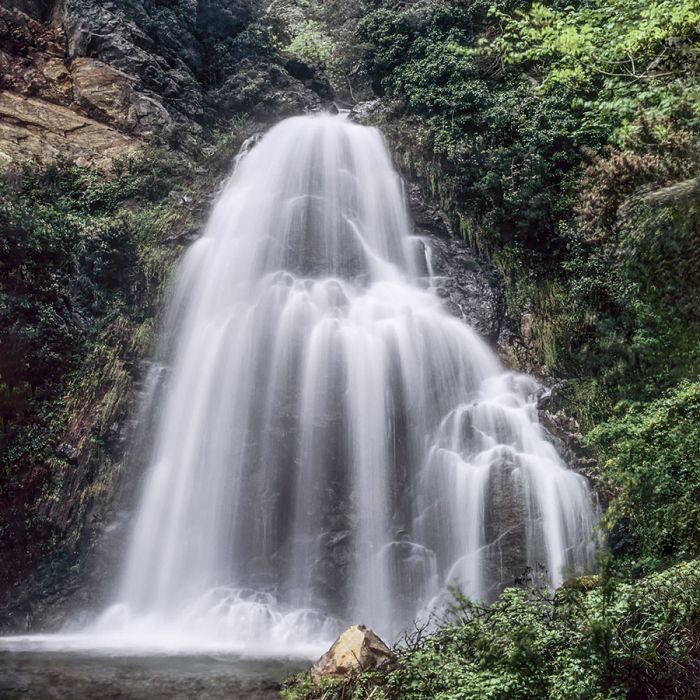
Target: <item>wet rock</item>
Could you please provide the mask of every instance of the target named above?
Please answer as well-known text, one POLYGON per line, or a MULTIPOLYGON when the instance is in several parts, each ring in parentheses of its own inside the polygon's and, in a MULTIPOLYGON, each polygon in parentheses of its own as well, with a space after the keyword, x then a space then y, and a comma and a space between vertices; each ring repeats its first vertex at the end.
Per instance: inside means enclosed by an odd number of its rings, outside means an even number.
POLYGON ((223 114, 231 114, 248 112, 256 119, 264 123, 270 121, 272 116, 275 121, 283 118, 319 109, 323 104, 319 96, 299 81, 291 77, 289 73, 280 66, 251 58, 244 58, 239 64, 236 71, 228 77, 222 85, 212 92, 210 99, 213 107, 223 114))
POLYGON ((252 15, 249 3, 244 0, 199 0, 197 4, 196 19, 198 29, 208 35, 218 38, 223 38, 227 36, 232 36, 243 30, 247 22, 251 21, 252 15))
POLYGON ((385 643, 371 630, 362 625, 355 625, 346 630, 335 642, 329 650, 312 666, 311 671, 312 678, 317 681, 323 678, 337 678, 347 676, 358 670, 363 671, 377 669, 393 660, 394 655, 385 643))
POLYGON ((349 118, 359 123, 365 123, 369 120, 371 116, 379 111, 383 108, 383 103, 381 99, 372 100, 360 102, 353 106, 349 114, 349 118))
POLYGON ((78 449, 74 446, 66 442, 62 442, 59 446, 57 451, 59 455, 63 457, 68 461, 72 463, 77 463, 77 459, 79 455, 78 449))
POLYGON ((499 273, 493 266, 477 256, 465 241, 455 237, 445 214, 427 201, 417 184, 411 184, 408 188, 408 197, 411 214, 417 234, 423 237, 428 246, 427 254, 436 292, 449 312, 466 322, 491 344, 496 344, 505 323, 505 298, 499 273))
POLYGON ((203 115, 203 92, 193 72, 201 68, 202 59, 199 40, 193 34, 196 21, 195 8, 184 9, 177 19, 165 10, 149 14, 147 5, 141 3, 123 2, 121 7, 92 0, 65 0, 61 21, 66 37, 67 54, 69 58, 85 57, 94 59, 132 78, 132 88, 162 102, 164 106, 181 120, 197 119, 203 115), (173 43, 178 43, 183 48, 179 53, 174 50, 173 43))
POLYGON ((317 69, 297 59, 291 59, 286 61, 284 66, 287 72, 294 78, 298 80, 308 89, 315 93, 323 100, 328 102, 334 100, 334 92, 327 78, 317 69))
POLYGON ((484 561, 486 568, 483 576, 484 580, 490 582, 490 587, 485 596, 487 600, 494 600, 505 587, 512 585, 528 566, 527 513, 524 488, 519 476, 519 463, 505 458, 493 465, 489 473, 484 514, 484 535, 487 551, 484 561))
MULTIPOLYGON (((598 464, 591 451, 582 445, 583 438, 578 421, 567 413, 565 394, 566 381, 562 381, 554 384, 546 389, 539 398, 537 406, 540 421, 563 459, 571 469, 584 476, 597 486, 599 471, 598 464)), ((598 489, 598 493, 607 501, 607 495, 598 489)))

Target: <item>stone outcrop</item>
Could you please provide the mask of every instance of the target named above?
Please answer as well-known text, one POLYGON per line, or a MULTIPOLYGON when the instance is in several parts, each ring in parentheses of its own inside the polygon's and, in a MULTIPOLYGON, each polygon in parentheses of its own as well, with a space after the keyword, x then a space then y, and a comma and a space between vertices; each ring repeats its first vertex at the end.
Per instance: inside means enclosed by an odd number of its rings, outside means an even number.
POLYGON ((137 148, 139 138, 157 133, 166 135, 172 119, 157 99, 138 90, 139 80, 95 58, 80 55, 72 46, 66 31, 71 19, 71 1, 64 5, 49 3, 14 3, 14 7, 0 7, 0 66, 2 70, 0 81, 0 164, 28 160, 48 161, 60 158, 75 161, 79 164, 106 167, 116 158, 130 154, 137 148))
POLYGON ((322 77, 300 62, 286 62, 251 29, 251 37, 245 34, 256 20, 257 4, 252 0, 187 0, 181 3, 145 2, 138 0, 17 0, 0 5, 0 92, 4 106, 0 118, 0 164, 28 159, 51 160, 59 157, 105 167, 115 158, 130 153, 139 142, 154 139, 180 145, 189 143, 202 128, 245 112, 263 123, 316 108, 332 100, 332 91, 322 77))
POLYGON ((76 161, 80 165, 94 164, 100 167, 106 166, 115 158, 127 155, 135 150, 139 144, 135 139, 105 124, 80 115, 68 108, 45 101, 21 96, 10 92, 0 92, 0 166, 14 161, 19 162, 32 158, 39 160, 50 160, 62 158, 76 161))
POLYGON ((496 269, 484 260, 476 256, 465 241, 455 237, 445 214, 427 202, 418 185, 412 183, 408 188, 409 206, 417 234, 425 239, 428 245, 429 266, 434 277, 433 281, 438 295, 449 312, 466 322, 494 346, 499 339, 505 322, 505 299, 501 278, 496 269))
POLYGON ((346 677, 357 671, 374 670, 392 661, 394 657, 393 653, 383 641, 371 630, 362 625, 354 625, 341 634, 331 647, 311 668, 311 675, 314 680, 318 681, 323 678, 339 678, 346 677))
POLYGON ((43 22, 17 8, 13 10, 0 5, 0 89, 7 90, 26 96, 40 97, 51 102, 68 106, 72 99, 72 88, 69 70, 64 61, 64 37, 60 29, 47 22, 43 22))
POLYGON ((80 57, 73 60, 71 64, 71 76, 73 84, 73 98, 76 106, 88 113, 127 132, 142 135, 167 134, 172 124, 172 120, 168 112, 158 100, 138 91, 135 78, 100 61, 90 58, 80 57))
POLYGON ((574 417, 567 414, 566 381, 560 381, 547 388, 540 397, 538 401, 538 410, 540 421, 555 444, 558 451, 570 468, 586 477, 597 487, 596 492, 606 500, 610 496, 600 489, 599 479, 600 475, 598 465, 591 451, 582 445, 583 438, 579 424, 574 417))

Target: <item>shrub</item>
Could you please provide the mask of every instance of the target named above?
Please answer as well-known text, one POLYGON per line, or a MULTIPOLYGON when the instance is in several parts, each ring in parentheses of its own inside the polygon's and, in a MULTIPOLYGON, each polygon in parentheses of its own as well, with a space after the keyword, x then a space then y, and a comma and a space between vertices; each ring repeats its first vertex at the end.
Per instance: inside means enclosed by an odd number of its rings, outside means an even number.
POLYGON ((588 441, 596 450, 601 460, 603 480, 615 495, 606 517, 610 525, 617 525, 624 537, 620 547, 635 571, 647 572, 669 562, 700 555, 700 382, 683 381, 676 388, 649 404, 619 409, 620 414, 595 428, 588 437, 588 441))

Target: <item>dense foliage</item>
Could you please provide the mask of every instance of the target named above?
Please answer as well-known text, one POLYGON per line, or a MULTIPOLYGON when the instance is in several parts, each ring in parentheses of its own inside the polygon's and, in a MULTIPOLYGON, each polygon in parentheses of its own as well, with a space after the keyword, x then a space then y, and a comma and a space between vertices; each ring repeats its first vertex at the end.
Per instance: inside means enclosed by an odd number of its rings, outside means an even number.
POLYGON ((399 652, 398 661, 390 668, 345 681, 329 681, 317 687, 304 678, 289 686, 285 696, 290 700, 301 697, 329 700, 426 700, 623 700, 627 698, 698 698, 697 683, 700 665, 697 631, 700 624, 700 564, 697 560, 679 565, 634 584, 617 582, 606 576, 585 578, 558 590, 554 598, 544 591, 509 588, 488 608, 459 598, 453 614, 438 632, 424 637, 419 630, 399 652))
MULTIPOLYGON (((386 4, 364 16, 358 27, 377 88, 395 100, 394 114, 382 118, 401 162, 427 181, 457 222, 463 234, 497 261, 508 281, 509 305, 513 314, 532 313, 542 371, 567 376, 567 406, 585 429, 617 417, 629 403, 650 401, 700 372, 700 318, 697 307, 700 237, 698 218, 698 88, 698 8, 696 3, 596 1, 570 5, 502 0, 498 2, 386 4), (418 136, 410 143, 401 134, 408 124, 418 136)), ((682 449, 700 448, 689 436, 682 449)), ((594 449, 602 431, 589 440, 594 449)))
POLYGON ((683 382, 668 395, 642 406, 635 406, 619 411, 620 415, 595 428, 587 439, 596 446, 603 461, 603 477, 616 495, 607 514, 609 522, 623 524, 629 540, 618 543, 621 551, 627 550, 636 553, 631 563, 636 571, 647 572, 671 561, 700 556, 700 454, 697 449, 700 444, 700 382, 683 382))
POLYGON ((565 89, 542 98, 519 72, 496 69, 490 58, 474 57, 465 48, 490 27, 486 3, 478 2, 469 4, 469 9, 421 3, 405 11, 380 10, 365 17, 358 27, 372 48, 369 57, 380 88, 390 96, 403 98, 411 114, 421 116, 420 144, 424 147, 420 155, 429 167, 437 168, 435 179, 442 198, 472 242, 490 253, 504 246, 527 250, 533 256, 543 253, 556 256, 563 243, 560 237, 551 237, 557 221, 571 206, 565 195, 565 176, 579 162, 581 145, 600 145, 602 134, 594 130, 580 131, 580 110, 571 108, 571 96, 565 89))
MULTIPOLYGON (((82 346, 91 331, 88 317, 105 315, 109 307, 133 303, 143 292, 137 263, 137 232, 133 230, 134 220, 125 211, 115 212, 121 203, 136 196, 157 199, 167 185, 143 163, 136 172, 120 173, 108 180, 99 172, 70 165, 53 164, 42 170, 28 168, 9 174, 0 187, 0 218, 2 254, 0 300, 0 325, 3 349, 0 370, 4 394, 37 398, 47 394, 66 371, 75 368, 82 346)), ((3 410, 5 434, 11 430, 12 411, 3 410)))
POLYGON ((583 128, 597 125, 616 128, 612 138, 621 142, 641 111, 650 119, 670 119, 686 126, 697 127, 700 114, 700 87, 694 79, 698 66, 697 42, 700 38, 700 7, 695 0, 606 0, 606 2, 585 2, 563 7, 555 3, 533 3, 531 7, 514 15, 496 4, 491 9, 491 15, 499 21, 500 34, 494 42, 483 41, 487 54, 497 52, 505 64, 523 67, 535 73, 540 95, 563 89, 574 92, 583 109, 583 128))

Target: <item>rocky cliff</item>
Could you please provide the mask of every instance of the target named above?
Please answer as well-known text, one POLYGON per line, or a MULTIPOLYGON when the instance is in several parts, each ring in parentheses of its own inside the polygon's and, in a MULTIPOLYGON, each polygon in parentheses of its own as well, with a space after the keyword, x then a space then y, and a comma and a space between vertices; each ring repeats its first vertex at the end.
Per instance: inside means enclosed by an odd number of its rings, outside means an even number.
POLYGON ((245 0, 188 0, 184 2, 121 0, 102 2, 98 0, 29 0, 3 3, 0 10, 0 162, 11 162, 29 158, 46 159, 66 158, 84 164, 107 165, 116 158, 131 154, 141 140, 155 140, 175 145, 186 143, 197 133, 231 115, 246 113, 264 121, 318 106, 332 95, 324 81, 315 80, 316 93, 305 85, 315 72, 292 63, 288 71, 274 47, 256 4, 245 0))
POLYGON ((0 569, 0 625, 13 630, 61 619, 58 602, 73 594, 79 607, 90 604, 94 586, 83 586, 94 542, 118 520, 118 485, 128 486, 126 450, 162 298, 172 266, 202 224, 210 198, 245 138, 285 116, 321 107, 333 96, 328 82, 311 67, 281 54, 258 4, 239 0, 113 0, 31 0, 0 3, 0 249, 0 461, 4 467, 0 492, 0 569))

